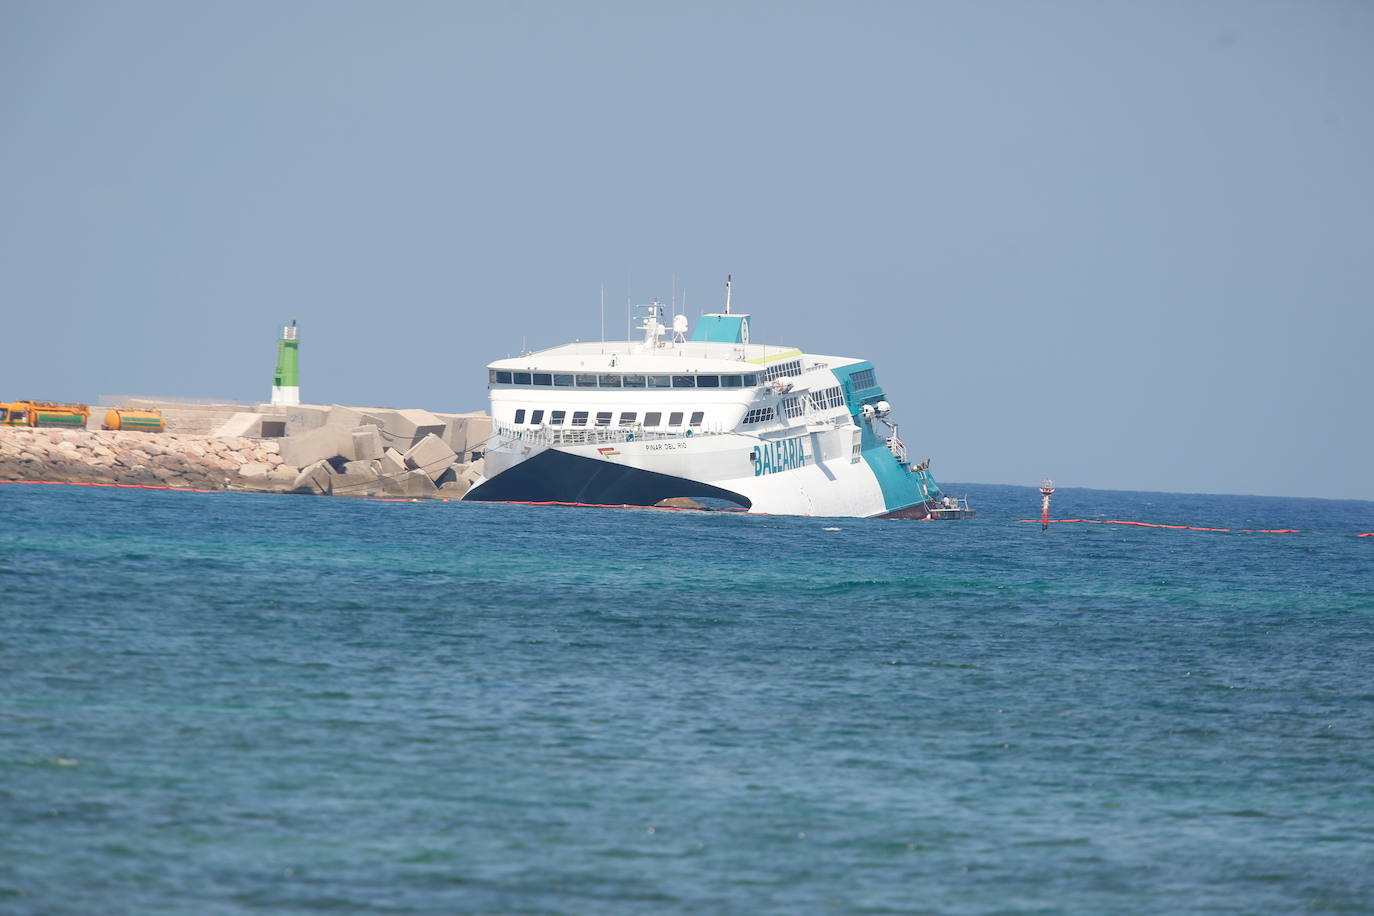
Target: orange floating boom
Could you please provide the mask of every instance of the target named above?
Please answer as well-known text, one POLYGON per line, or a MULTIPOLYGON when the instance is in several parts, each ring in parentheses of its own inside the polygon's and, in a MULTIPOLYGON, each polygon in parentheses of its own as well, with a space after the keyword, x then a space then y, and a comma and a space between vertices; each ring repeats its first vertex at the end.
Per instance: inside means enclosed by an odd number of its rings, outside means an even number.
MULTIPOLYGON (((1198 531, 1248 533, 1301 533, 1300 529, 1238 529, 1176 525, 1123 520, 1057 519, 1047 523, 1060 524, 1080 523, 1129 526, 1198 531)), ((1018 521, 1034 523, 1035 519, 1023 519, 1018 521)))

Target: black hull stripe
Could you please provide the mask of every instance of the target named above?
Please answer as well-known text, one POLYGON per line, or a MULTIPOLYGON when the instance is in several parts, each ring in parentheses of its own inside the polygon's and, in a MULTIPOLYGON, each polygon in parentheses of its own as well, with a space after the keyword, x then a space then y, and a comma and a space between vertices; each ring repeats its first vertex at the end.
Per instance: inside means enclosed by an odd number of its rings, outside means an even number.
POLYGON ((603 459, 582 457, 553 449, 547 450, 510 468, 469 491, 463 499, 474 501, 587 503, 605 505, 652 506, 665 499, 673 497, 707 497, 728 500, 750 509, 752 501, 740 494, 697 481, 634 468, 603 459))

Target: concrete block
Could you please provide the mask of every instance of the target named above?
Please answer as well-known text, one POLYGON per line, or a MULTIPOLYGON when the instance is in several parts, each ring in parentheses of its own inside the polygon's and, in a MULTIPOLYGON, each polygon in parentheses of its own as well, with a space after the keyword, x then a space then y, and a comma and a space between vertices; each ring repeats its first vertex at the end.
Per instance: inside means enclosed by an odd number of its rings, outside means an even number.
POLYGON ((470 488, 470 484, 462 480, 446 482, 438 486, 437 493, 438 497, 453 498, 461 498, 470 488))
POLYGON ((434 413, 445 425, 445 432, 442 438, 460 457, 473 448, 480 448, 482 443, 489 434, 490 426, 490 418, 483 412, 472 412, 468 413, 434 413))
POLYGON ((487 440, 492 436, 492 418, 484 414, 478 414, 467 418, 465 426, 465 450, 464 458, 470 459, 473 452, 481 453, 485 449, 487 440))
POLYGON ((365 423, 363 411, 359 409, 340 405, 329 405, 325 425, 346 427, 353 429, 365 423))
POLYGON ((379 460, 352 460, 344 463, 339 473, 369 477, 374 479, 381 476, 381 464, 379 460))
POLYGON ((410 497, 433 497, 437 495, 437 489, 429 476, 420 471, 411 470, 396 480, 401 487, 403 495, 410 497))
POLYGON ((445 423, 428 411, 416 409, 398 410, 378 408, 360 408, 363 416, 359 423, 378 425, 384 444, 404 451, 416 444, 427 435, 434 435, 442 440, 445 431, 445 423))
POLYGON ((378 477, 366 471, 358 471, 352 472, 346 471, 333 477, 331 495, 338 496, 364 497, 377 495, 382 492, 382 482, 378 477))
POLYGON ((334 474, 328 463, 322 460, 313 463, 303 469, 296 478, 292 486, 292 492, 298 492, 311 493, 319 495, 329 495, 332 491, 334 474))
POLYGON ((462 476, 466 480, 473 485, 483 477, 484 469, 484 460, 480 459, 468 464, 462 476))
POLYGON ((403 454, 394 448, 386 448, 380 460, 382 474, 388 476, 396 476, 407 470, 403 454))
POLYGON ((256 410, 264 419, 285 423, 284 435, 291 437, 325 426, 330 408, 317 405, 280 405, 258 404, 256 410))
POLYGON ((432 481, 442 475, 455 460, 456 454, 436 435, 425 435, 422 440, 407 451, 403 457, 407 468, 424 472, 432 481))
POLYGON ((351 433, 355 460, 379 460, 385 451, 379 428, 370 424, 354 428, 351 433))
POLYGON ((350 461, 355 457, 351 429, 330 426, 323 426, 308 432, 279 440, 280 455, 284 463, 303 468, 318 461, 340 456, 350 461))
POLYGON ((442 474, 434 478, 434 483, 440 487, 447 483, 456 482, 463 479, 463 474, 467 468, 466 464, 456 462, 444 470, 442 474))
POLYGON ((261 433, 261 415, 253 412, 238 412, 218 426, 210 435, 220 437, 258 437, 261 433))

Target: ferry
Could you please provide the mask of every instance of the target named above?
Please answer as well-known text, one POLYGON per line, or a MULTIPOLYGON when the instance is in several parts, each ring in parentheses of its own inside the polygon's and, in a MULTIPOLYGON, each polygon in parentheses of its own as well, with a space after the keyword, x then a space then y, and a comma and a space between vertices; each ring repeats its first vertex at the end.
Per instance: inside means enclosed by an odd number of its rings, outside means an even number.
POLYGON ((945 495, 929 471, 929 461, 911 462, 889 403, 870 361, 808 353, 793 347, 756 343, 751 339, 750 314, 732 311, 728 279, 724 311, 700 316, 689 338, 687 316, 675 314, 668 325, 660 301, 640 307, 642 339, 619 342, 576 342, 492 362, 487 366, 493 427, 484 452, 484 474, 465 495, 465 500, 634 506, 681 505, 787 515, 924 519, 974 518, 966 499, 945 495))

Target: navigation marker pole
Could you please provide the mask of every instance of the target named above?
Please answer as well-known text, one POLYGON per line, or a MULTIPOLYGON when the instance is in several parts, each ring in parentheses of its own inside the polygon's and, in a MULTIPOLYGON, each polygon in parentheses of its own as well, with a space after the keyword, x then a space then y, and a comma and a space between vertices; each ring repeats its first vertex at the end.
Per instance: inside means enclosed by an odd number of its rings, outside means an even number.
POLYGON ((1049 523, 1049 517, 1051 497, 1055 489, 1053 482, 1050 478, 1045 478, 1042 482, 1040 489, 1042 496, 1042 532, 1046 531, 1049 523))
POLYGON ((282 335, 279 341, 276 368, 274 376, 271 398, 271 405, 298 405, 300 400, 298 349, 299 343, 295 318, 291 325, 282 328, 282 335))

